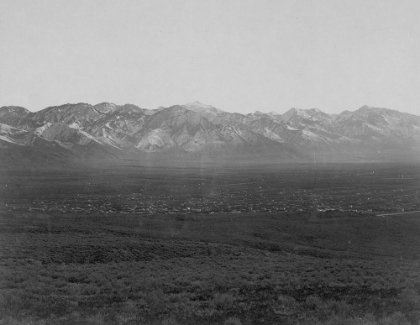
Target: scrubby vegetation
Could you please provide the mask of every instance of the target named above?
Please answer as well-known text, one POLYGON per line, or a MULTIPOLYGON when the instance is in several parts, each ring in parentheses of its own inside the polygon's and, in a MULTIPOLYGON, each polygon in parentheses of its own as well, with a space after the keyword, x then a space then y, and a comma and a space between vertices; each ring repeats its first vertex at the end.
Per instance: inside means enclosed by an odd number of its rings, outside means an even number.
MULTIPOLYGON (((64 181, 68 175, 58 179, 30 172, 11 174, 1 193, 8 193, 0 211, 0 325, 35 325, 93 324, 210 325, 221 324, 228 325, 281 324, 416 325, 420 324, 420 215, 415 213, 383 217, 355 211, 300 211, 286 212, 198 213, 189 211, 174 213, 130 213, 122 212, 94 213, 87 209, 68 212, 53 209, 35 210, 19 209, 19 203, 10 207, 10 202, 57 202, 78 201, 84 177, 64 181)), ((115 178, 111 188, 86 188, 87 192, 103 191, 110 198, 118 198, 119 191, 132 191, 124 187, 128 181, 115 178)), ((165 190, 161 176, 155 183, 149 174, 148 185, 155 193, 165 190)), ((419 200, 411 180, 410 189, 414 196, 406 200, 419 200)), ((252 200, 258 201, 263 194, 259 191, 252 200)), ((231 176, 237 185, 241 180, 231 176)), ((197 175, 190 179, 200 180, 197 175)))
MULTIPOLYGON (((70 216, 49 216, 21 217, 10 213, 2 217, 0 280, 1 284, 0 305, 1 324, 257 324, 417 324, 420 320, 420 260, 401 256, 401 247, 412 244, 402 240, 386 245, 388 256, 375 255, 375 250, 368 251, 378 238, 372 233, 372 240, 354 250, 340 251, 340 241, 336 239, 337 245, 318 248, 309 246, 312 220, 310 216, 294 223, 295 230, 277 231, 278 239, 272 232, 276 225, 281 225, 281 216, 254 215, 230 217, 224 216, 172 217, 149 219, 104 217, 100 220, 70 216), (226 228, 225 232, 209 227, 212 221, 219 218, 226 228), (248 227, 237 228, 236 236, 229 235, 229 228, 240 220, 248 227), (170 229, 179 229, 172 236, 170 229), (207 234, 199 228, 208 227, 207 234), (271 229, 268 236, 263 228, 271 229), (263 239, 255 233, 266 234, 263 239), (294 236, 302 232, 304 237, 294 236), (196 237, 202 233, 202 240, 196 237)), ((351 220, 340 218, 341 228, 336 226, 337 235, 343 235, 351 220)), ((419 228, 419 222, 414 218, 405 220, 416 233, 419 228)), ((320 219, 316 223, 328 228, 329 219, 320 219)), ((390 219, 389 226, 399 225, 390 219)), ((419 253, 413 248, 411 255, 419 253)), ((364 218, 357 221, 363 225, 364 218)))

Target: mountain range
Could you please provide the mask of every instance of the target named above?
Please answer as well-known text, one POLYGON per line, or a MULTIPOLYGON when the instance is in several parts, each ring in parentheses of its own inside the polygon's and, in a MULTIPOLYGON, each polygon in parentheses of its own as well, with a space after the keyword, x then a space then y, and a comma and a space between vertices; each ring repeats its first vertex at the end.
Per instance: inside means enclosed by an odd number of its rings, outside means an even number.
POLYGON ((316 108, 308 109, 292 108, 283 114, 258 112, 247 114, 231 113, 197 102, 149 110, 129 104, 123 105, 104 103, 93 105, 82 103, 49 107, 37 112, 31 112, 23 107, 7 106, 0 108, 0 145, 1 161, 6 164, 24 163, 39 164, 109 161, 114 162, 131 160, 142 161, 187 161, 276 162, 298 162, 371 161, 418 160, 420 150, 420 116, 404 113, 389 109, 364 106, 352 112, 346 111, 339 114, 327 114, 316 108))

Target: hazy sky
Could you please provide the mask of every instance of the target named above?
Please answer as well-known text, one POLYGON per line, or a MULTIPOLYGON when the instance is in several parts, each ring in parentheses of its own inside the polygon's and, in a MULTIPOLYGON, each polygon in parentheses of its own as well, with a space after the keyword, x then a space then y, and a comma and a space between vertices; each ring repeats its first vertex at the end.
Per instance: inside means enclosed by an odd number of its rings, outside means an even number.
POLYGON ((132 103, 144 108, 182 104, 196 100, 225 110, 246 113, 257 110, 282 113, 292 107, 307 108, 315 107, 330 113, 356 109, 363 105, 386 107, 420 115, 420 0, 254 0, 222 0, 169 0, 165 1, 119 0, 1 0, 0 21, 0 105, 20 105, 34 111, 48 106, 79 102, 94 104, 109 101, 117 104, 132 103))

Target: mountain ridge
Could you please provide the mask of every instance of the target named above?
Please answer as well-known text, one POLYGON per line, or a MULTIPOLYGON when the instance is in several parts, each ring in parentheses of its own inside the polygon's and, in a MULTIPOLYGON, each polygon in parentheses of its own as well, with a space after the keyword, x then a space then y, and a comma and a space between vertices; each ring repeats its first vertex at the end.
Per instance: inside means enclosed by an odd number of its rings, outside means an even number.
POLYGON ((166 155, 212 157, 215 161, 226 158, 243 157, 281 161, 309 162, 316 151, 326 162, 339 160, 358 161, 375 153, 381 153, 385 158, 388 151, 393 155, 404 155, 417 152, 420 147, 420 116, 385 108, 370 107, 365 105, 354 111, 344 111, 339 114, 327 114, 317 108, 305 109, 293 108, 282 114, 257 112, 246 114, 225 112, 213 106, 194 101, 183 105, 175 105, 151 110, 131 104, 118 105, 113 103, 104 102, 93 105, 87 103, 65 104, 58 106, 51 106, 36 112, 31 112, 25 108, 17 106, 5 106, 0 108, 0 147, 12 150, 14 146, 24 146, 49 148, 54 151, 59 146, 61 151, 69 151, 68 156, 75 157, 80 160, 87 160, 95 158, 115 160, 157 154, 161 157, 166 155))

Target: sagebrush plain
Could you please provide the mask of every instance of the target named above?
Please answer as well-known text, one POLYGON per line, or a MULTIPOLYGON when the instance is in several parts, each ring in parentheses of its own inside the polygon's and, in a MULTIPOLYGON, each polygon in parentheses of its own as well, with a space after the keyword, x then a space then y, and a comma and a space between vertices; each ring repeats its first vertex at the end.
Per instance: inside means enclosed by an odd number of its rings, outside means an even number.
POLYGON ((7 168, 0 172, 0 324, 303 324, 418 324, 420 320, 420 219, 419 166, 412 164, 353 164, 242 166, 151 167, 138 164, 128 164, 119 168, 100 167, 45 170, 7 168))

